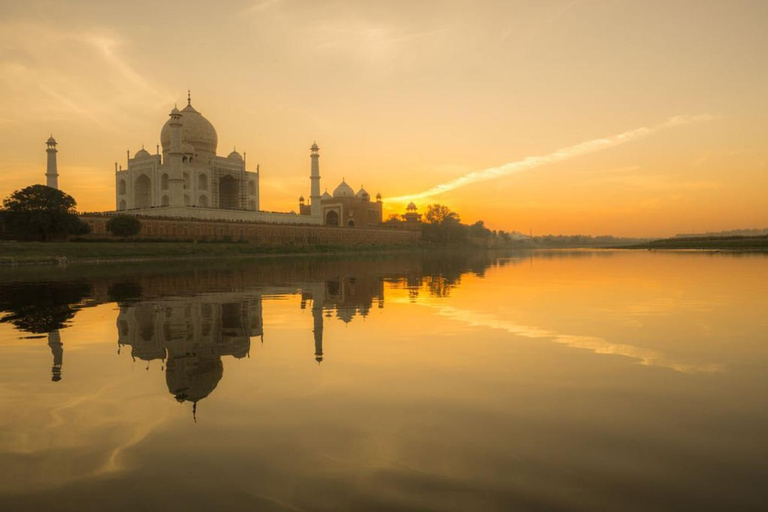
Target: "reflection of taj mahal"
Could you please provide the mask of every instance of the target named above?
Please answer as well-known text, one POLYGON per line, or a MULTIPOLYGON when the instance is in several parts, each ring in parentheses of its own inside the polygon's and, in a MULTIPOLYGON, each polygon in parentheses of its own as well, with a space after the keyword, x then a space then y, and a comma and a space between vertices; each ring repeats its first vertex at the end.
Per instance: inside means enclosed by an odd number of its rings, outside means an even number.
POLYGON ((320 193, 319 146, 312 144, 310 173, 311 189, 308 205, 301 196, 298 213, 260 212, 260 173, 258 164, 255 170, 247 171, 245 153, 241 154, 234 150, 226 157, 217 155, 218 135, 212 123, 193 107, 188 96, 188 105, 181 110, 173 108, 160 133, 161 151, 158 145, 156 154, 151 154, 142 147, 132 158, 129 151, 126 169, 115 164, 116 196, 116 209, 122 212, 143 215, 199 219, 301 224, 321 224, 345 227, 373 227, 381 224, 382 216, 381 194, 376 195, 375 202, 362 186, 357 193, 344 181, 331 193, 320 193))
MULTIPOLYGON (((158 360, 165 362, 166 382, 169 390, 179 402, 189 401, 195 404, 213 391, 223 376, 222 355, 237 358, 249 357, 251 338, 259 336, 263 342, 262 295, 296 293, 295 289, 271 288, 267 290, 205 293, 191 297, 167 297, 122 304, 117 318, 118 344, 120 348, 130 345, 132 358, 148 362, 158 360)), ((325 319, 335 311, 338 319, 348 324, 358 314, 365 317, 375 300, 383 308, 383 281, 347 277, 302 286, 301 292, 301 309, 311 302, 314 358, 319 364, 323 359, 323 328, 325 319)))

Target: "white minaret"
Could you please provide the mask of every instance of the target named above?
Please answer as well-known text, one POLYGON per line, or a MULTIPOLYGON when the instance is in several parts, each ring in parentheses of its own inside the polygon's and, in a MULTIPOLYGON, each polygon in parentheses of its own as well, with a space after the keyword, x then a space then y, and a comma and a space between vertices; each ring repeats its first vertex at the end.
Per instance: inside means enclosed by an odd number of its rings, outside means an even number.
POLYGON ((167 159, 170 168, 169 179, 169 202, 170 206, 183 206, 183 178, 181 166, 182 164, 182 124, 181 119, 182 115, 178 109, 174 107, 170 114, 171 121, 169 122, 170 132, 170 146, 167 159))
POLYGON ((57 151, 56 147, 57 143, 51 134, 51 137, 46 141, 47 147, 46 151, 47 155, 46 186, 53 188, 58 189, 57 155, 57 151))
POLYGON ((320 185, 319 162, 319 148, 315 142, 311 147, 311 183, 310 206, 311 216, 316 217, 322 217, 320 185))

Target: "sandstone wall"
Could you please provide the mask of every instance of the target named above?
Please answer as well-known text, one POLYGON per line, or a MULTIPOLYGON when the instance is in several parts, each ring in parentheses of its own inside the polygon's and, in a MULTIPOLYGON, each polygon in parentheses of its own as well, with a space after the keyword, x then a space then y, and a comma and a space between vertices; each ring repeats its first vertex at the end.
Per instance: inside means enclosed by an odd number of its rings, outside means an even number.
MULTIPOLYGON (((415 243, 421 237, 419 232, 385 228, 358 228, 242 222, 146 217, 139 217, 142 224, 141 233, 134 238, 178 240, 195 240, 200 241, 219 240, 244 241, 266 245, 369 245, 373 244, 402 245, 415 243)), ((110 237, 105 225, 113 215, 107 214, 82 214, 81 219, 92 228, 89 238, 99 238, 110 237)))

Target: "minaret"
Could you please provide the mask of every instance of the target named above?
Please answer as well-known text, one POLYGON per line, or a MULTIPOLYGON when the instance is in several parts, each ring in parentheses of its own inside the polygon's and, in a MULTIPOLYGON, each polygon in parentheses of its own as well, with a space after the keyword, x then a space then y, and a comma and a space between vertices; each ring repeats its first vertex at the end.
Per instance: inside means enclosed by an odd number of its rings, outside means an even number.
POLYGON ((170 133, 170 147, 168 153, 168 162, 170 170, 169 175, 169 206, 183 206, 183 178, 181 166, 182 162, 182 124, 181 119, 182 115, 178 109, 174 107, 169 115, 171 119, 169 123, 170 133))
POLYGON ((321 197, 320 188, 319 157, 319 148, 315 142, 311 147, 311 183, 310 206, 311 216, 316 217, 322 217, 321 197))
POLYGON ((52 135, 47 141, 47 160, 46 183, 47 186, 53 188, 58 189, 57 155, 57 151, 56 147, 57 143, 52 135))

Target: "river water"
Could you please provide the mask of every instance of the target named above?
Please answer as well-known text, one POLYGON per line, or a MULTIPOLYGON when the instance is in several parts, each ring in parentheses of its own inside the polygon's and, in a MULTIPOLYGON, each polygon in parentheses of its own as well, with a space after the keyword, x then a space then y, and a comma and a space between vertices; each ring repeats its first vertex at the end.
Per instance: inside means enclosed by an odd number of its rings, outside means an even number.
POLYGON ((600 251, 505 254, 399 254, 349 258, 301 258, 2 270, 0 285, 0 511, 275 510, 593 511, 768 510, 768 257, 757 255, 600 251))

